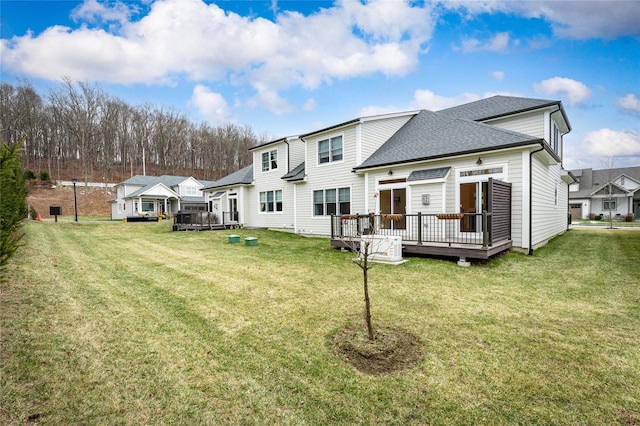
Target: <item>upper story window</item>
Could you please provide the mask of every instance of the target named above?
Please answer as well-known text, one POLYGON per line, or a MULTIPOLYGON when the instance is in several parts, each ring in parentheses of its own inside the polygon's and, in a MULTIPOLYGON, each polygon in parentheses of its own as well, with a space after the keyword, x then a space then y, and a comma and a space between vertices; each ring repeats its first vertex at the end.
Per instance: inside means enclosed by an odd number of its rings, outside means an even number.
POLYGON ((339 161, 343 160, 343 141, 342 136, 338 136, 318 141, 318 164, 321 164, 339 161))
POLYGON ((551 139, 552 137, 551 146, 552 147, 554 152, 559 153, 560 138, 561 138, 559 129, 556 124, 556 123, 552 121, 552 132, 551 139))
POLYGON ((278 168, 277 161, 277 150, 274 150, 262 153, 262 171, 264 172, 277 169, 278 168))
POLYGON ((197 188, 193 186, 189 186, 185 187, 185 196, 197 196, 197 188))

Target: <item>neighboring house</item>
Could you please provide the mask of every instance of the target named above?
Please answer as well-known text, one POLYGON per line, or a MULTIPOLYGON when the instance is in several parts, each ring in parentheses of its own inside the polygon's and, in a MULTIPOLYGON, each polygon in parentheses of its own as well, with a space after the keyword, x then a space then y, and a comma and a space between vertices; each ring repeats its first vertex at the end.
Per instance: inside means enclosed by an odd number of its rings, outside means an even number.
POLYGON ((640 166, 635 167, 615 168, 598 170, 588 169, 573 170, 572 174, 577 178, 578 182, 572 184, 569 189, 570 211, 572 218, 579 219, 592 219, 598 216, 608 220, 610 211, 614 219, 623 219, 630 214, 636 220, 640 219, 640 166))
MULTIPOLYGON (((506 217, 500 226, 504 228, 501 244, 484 244, 504 250, 513 247, 531 251, 567 229, 568 187, 575 179, 562 168, 562 136, 572 130, 561 101, 495 96, 490 98, 436 112, 424 110, 359 118, 303 135, 281 139, 252 148, 254 164, 204 188, 205 197, 227 213, 236 208, 240 223, 249 226, 284 229, 303 234, 339 237, 348 220, 356 220, 356 215, 379 215, 379 220, 393 220, 379 223, 377 232, 400 235, 406 251, 412 241, 426 253, 431 254, 421 242, 446 242, 449 247, 458 242, 478 244, 475 236, 498 229, 498 224, 481 218, 485 209, 490 217, 498 218, 498 207, 506 217), (499 191, 506 191, 499 207, 496 203, 499 191), (427 218, 431 222, 415 222, 427 218)), ((477 256, 482 258, 497 251, 491 251, 477 256)), ((358 223, 356 232, 364 232, 358 223)), ((459 255, 450 250, 447 255, 459 255)))
POLYGON ((128 216, 174 214, 180 211, 207 211, 207 207, 202 190, 204 186, 213 183, 208 181, 199 181, 192 177, 173 176, 169 175, 158 176, 149 176, 137 175, 116 185, 116 198, 112 200, 111 219, 122 219, 128 216))

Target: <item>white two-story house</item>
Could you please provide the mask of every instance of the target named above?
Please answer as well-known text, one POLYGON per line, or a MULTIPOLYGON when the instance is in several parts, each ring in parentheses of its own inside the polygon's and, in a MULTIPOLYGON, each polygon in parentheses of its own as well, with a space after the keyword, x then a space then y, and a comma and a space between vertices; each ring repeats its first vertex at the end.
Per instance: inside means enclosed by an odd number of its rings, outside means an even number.
POLYGON ((284 138, 252 148, 254 164, 203 189, 206 198, 225 211, 236 210, 243 226, 283 229, 302 234, 329 236, 336 240, 345 237, 344 229, 355 226, 351 232, 371 232, 400 235, 405 246, 415 244, 429 254, 425 246, 468 244, 479 244, 493 248, 479 258, 512 247, 531 252, 537 247, 568 228, 568 186, 575 180, 562 166, 562 137, 572 129, 560 101, 498 96, 435 112, 422 110, 360 118, 294 137, 284 138), (375 215, 377 223, 361 221, 364 215, 375 215), (485 237, 500 234, 500 242, 485 237))

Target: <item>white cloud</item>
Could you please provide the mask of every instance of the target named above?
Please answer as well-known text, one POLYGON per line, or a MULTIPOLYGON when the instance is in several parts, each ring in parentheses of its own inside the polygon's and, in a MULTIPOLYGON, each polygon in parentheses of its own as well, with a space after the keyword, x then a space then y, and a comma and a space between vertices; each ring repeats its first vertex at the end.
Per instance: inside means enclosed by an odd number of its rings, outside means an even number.
POLYGON ((501 71, 493 71, 492 73, 491 71, 491 76, 494 80, 499 82, 503 80, 505 76, 505 73, 501 71))
POLYGON ((516 40, 512 41, 509 34, 506 32, 502 32, 495 35, 486 41, 484 42, 474 38, 463 40, 462 43, 461 48, 463 52, 468 53, 479 51, 488 51, 500 53, 508 53, 511 49, 512 44, 516 46, 520 43, 516 40))
POLYGON ((400 112, 406 109, 390 105, 386 106, 380 106, 370 105, 359 109, 357 113, 358 117, 368 117, 387 114, 400 112))
POLYGON ((194 89, 189 103, 195 106, 201 115, 205 117, 210 122, 216 124, 226 123, 231 120, 231 111, 222 95, 211 91, 206 87, 202 85, 196 85, 194 89))
POLYGON ((640 98, 634 94, 627 94, 618 100, 618 106, 625 110, 636 113, 640 113, 640 98))
POLYGON ((253 97, 248 101, 248 105, 252 107, 262 107, 277 115, 281 115, 293 110, 293 107, 275 91, 267 89, 259 89, 258 94, 253 97))
MULTIPOLYGON (((429 5, 420 6, 408 1, 372 1, 364 3, 345 0, 306 16, 296 12, 279 11, 274 20, 241 16, 200 0, 158 0, 152 3, 148 13, 139 20, 130 20, 135 11, 118 2, 109 8, 94 0, 86 0, 74 12, 74 18, 84 20, 79 28, 52 27, 37 35, 30 34, 1 41, 0 57, 5 70, 48 80, 58 80, 64 77, 81 80, 123 83, 170 84, 178 78, 185 76, 195 81, 213 81, 228 80, 236 84, 251 84, 257 92, 254 102, 266 102, 267 108, 286 109, 278 99, 277 91, 294 86, 314 88, 337 79, 345 79, 375 73, 403 75, 416 68, 426 42, 432 37, 434 18, 429 5), (118 22, 117 34, 87 25, 95 22, 118 22), (271 92, 260 91, 267 86, 271 92)), ((273 0, 272 10, 279 10, 281 6, 273 0)))
POLYGON ((303 106, 303 110, 306 111, 312 111, 316 109, 318 105, 316 100, 312 98, 308 98, 310 99, 307 99, 303 106))
POLYGON ((429 90, 416 90, 414 93, 414 99, 410 104, 412 108, 419 109, 425 109, 433 111, 436 111, 474 101, 481 99, 481 96, 473 93, 463 93, 454 97, 446 97, 440 96, 429 90))
POLYGON ((370 105, 359 109, 359 116, 370 116, 412 110, 417 110, 424 109, 432 111, 437 111, 497 95, 512 96, 522 96, 522 94, 509 92, 486 92, 481 95, 479 94, 465 92, 453 97, 449 97, 438 95, 433 91, 426 89, 419 89, 414 92, 414 98, 405 106, 400 107, 391 105, 383 106, 370 105))
POLYGON ((492 0, 484 1, 452 0, 444 2, 445 7, 462 10, 472 17, 476 14, 501 12, 531 18, 542 18, 550 23, 556 36, 579 39, 601 38, 612 39, 622 36, 640 36, 640 8, 637 1, 607 1, 603 0, 585 1, 568 1, 548 0, 526 1, 510 1, 492 0))
POLYGON ((619 131, 604 128, 597 130, 588 132, 585 136, 583 144, 585 149, 590 155, 607 158, 612 157, 620 157, 631 156, 640 157, 640 136, 637 132, 625 130, 619 131))
POLYGON ((554 77, 533 85, 536 92, 545 96, 553 96, 557 93, 562 93, 570 105, 576 105, 582 103, 591 96, 591 91, 587 86, 580 82, 572 79, 559 77, 554 77))
POLYGON ((139 11, 137 7, 134 3, 128 5, 119 1, 110 5, 106 3, 102 3, 95 0, 86 0, 71 11, 71 16, 74 21, 82 21, 91 23, 116 22, 123 24, 127 23, 131 16, 139 11))

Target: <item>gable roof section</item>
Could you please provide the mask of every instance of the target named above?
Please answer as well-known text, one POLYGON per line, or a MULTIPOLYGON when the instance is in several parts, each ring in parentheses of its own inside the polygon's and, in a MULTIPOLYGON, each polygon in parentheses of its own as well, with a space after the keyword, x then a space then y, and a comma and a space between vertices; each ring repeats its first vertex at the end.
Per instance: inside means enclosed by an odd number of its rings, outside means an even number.
POLYGON ((202 188, 203 191, 227 186, 236 185, 250 185, 253 181, 253 164, 251 164, 214 182, 209 186, 202 188))
POLYGON ((169 187, 161 182, 157 182, 145 186, 124 197, 126 199, 131 198, 135 198, 145 196, 153 198, 180 198, 179 194, 178 194, 169 187))
POLYGON ((359 166, 355 167, 356 170, 389 165, 440 158, 457 155, 525 145, 533 143, 541 143, 541 139, 527 135, 468 120, 452 118, 444 114, 423 110, 413 117, 386 142, 359 166))
POLYGON ((296 181, 300 181, 304 179, 305 175, 305 162, 303 162, 297 166, 292 170, 288 173, 283 176, 282 179, 285 180, 292 182, 296 181))
MULTIPOLYGON (((609 196, 608 184, 605 183, 591 193, 590 196, 609 196)), ((622 195, 622 194, 626 195, 630 192, 624 188, 612 182, 611 185, 611 195, 622 195)))

